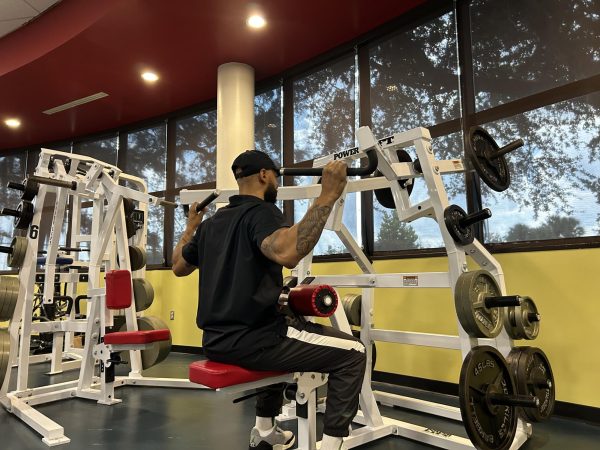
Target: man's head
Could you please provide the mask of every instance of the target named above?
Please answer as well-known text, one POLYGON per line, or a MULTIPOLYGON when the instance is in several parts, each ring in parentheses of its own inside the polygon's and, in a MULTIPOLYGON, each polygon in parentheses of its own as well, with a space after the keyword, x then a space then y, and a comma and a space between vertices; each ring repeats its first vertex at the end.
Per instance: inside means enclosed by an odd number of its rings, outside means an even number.
POLYGON ((240 188, 240 194, 245 195, 253 195, 261 197, 268 202, 275 203, 277 195, 278 182, 277 178, 279 169, 277 166, 266 153, 256 150, 248 150, 237 156, 232 165, 232 170, 240 188))

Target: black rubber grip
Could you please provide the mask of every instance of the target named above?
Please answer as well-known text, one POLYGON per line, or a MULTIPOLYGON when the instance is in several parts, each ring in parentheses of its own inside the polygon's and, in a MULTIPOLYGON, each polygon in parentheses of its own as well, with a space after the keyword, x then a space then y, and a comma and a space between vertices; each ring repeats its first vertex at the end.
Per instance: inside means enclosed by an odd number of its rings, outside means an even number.
MULTIPOLYGON (((366 151, 368 159, 368 163, 367 167, 361 168, 347 168, 347 176, 364 176, 372 174, 377 169, 378 163, 377 152, 373 149, 366 151)), ((323 168, 281 168, 279 171, 279 175, 290 176, 322 176, 323 168)))

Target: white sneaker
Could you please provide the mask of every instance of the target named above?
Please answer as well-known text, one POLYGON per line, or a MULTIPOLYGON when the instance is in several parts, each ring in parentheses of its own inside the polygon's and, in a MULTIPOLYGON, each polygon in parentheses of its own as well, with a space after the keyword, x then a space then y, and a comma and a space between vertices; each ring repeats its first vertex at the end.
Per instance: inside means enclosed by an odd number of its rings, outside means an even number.
POLYGON ((295 442, 295 435, 290 431, 283 430, 276 426, 270 434, 266 436, 261 436, 259 431, 255 426, 251 431, 249 450, 285 450, 291 448, 295 442))

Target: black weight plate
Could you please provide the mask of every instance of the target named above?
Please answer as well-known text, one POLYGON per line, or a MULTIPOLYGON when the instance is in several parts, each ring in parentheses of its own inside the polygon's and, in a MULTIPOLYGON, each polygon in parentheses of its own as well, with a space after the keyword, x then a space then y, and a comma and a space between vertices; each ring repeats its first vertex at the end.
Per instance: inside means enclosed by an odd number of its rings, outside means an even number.
POLYGON ((20 203, 17 208, 17 210, 19 213, 19 217, 14 217, 14 225, 16 229, 27 229, 33 220, 34 210, 33 204, 31 202, 23 200, 20 203))
POLYGON ((134 271, 142 269, 146 264, 147 259, 145 250, 138 246, 129 246, 129 251, 131 270, 134 271))
POLYGON ((135 206, 134 201, 128 198, 124 197, 123 200, 123 204, 124 212, 126 217, 130 217, 135 209, 135 206))
POLYGON ((472 349, 466 357, 461 368, 459 387, 459 396, 461 416, 468 435, 477 450, 509 450, 516 434, 518 417, 516 408, 512 406, 498 405, 491 407, 486 398, 486 394, 491 391, 510 395, 516 394, 516 388, 508 366, 500 353, 492 347, 486 346, 480 346, 472 349))
POLYGON ((449 233, 454 241, 464 246, 471 244, 474 240, 474 232, 472 226, 463 227, 459 222, 467 216, 467 214, 460 206, 454 204, 447 207, 444 211, 444 221, 449 233))
POLYGON ((470 336, 480 338, 496 338, 502 329, 504 312, 502 308, 487 308, 485 305, 485 298, 492 296, 500 296, 501 292, 499 287, 494 278, 489 272, 482 270, 477 270, 461 274, 458 279, 456 284, 454 293, 456 310, 458 318, 463 328, 470 336))
MULTIPOLYGON (((384 207, 390 209, 395 209, 395 205, 392 192, 390 188, 382 188, 374 191, 376 199, 384 207)), ((414 179, 412 180, 398 180, 400 187, 408 190, 408 195, 410 196, 414 187, 414 179)), ((412 162, 412 159, 408 153, 404 149, 399 149, 397 152, 399 162, 412 162)), ((373 173, 375 177, 379 177, 383 174, 377 170, 373 173)))
POLYGON ((470 131, 469 138, 465 150, 467 155, 479 177, 492 189, 498 192, 506 190, 510 185, 510 172, 504 155, 494 158, 493 155, 498 151, 499 146, 491 136, 482 127, 473 127, 470 131))
POLYGON ((534 347, 519 347, 512 350, 509 355, 511 371, 516 381, 517 393, 521 395, 527 395, 539 398, 540 403, 538 408, 523 408, 522 413, 525 419, 534 422, 546 421, 552 414, 554 410, 555 400, 555 383, 550 363, 546 355, 541 349, 534 347))

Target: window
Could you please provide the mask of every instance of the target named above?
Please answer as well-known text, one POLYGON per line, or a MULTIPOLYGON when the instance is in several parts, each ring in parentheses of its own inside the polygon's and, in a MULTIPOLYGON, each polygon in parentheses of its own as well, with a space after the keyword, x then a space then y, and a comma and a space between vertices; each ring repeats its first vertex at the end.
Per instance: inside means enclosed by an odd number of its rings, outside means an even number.
POLYGON ((473 60, 477 110, 486 109, 600 73, 600 4, 595 0, 505 0, 474 0, 471 7, 471 30, 473 45, 473 60))
MULTIPOLYGON (((147 182, 149 192, 160 195, 166 188, 166 125, 161 125, 129 133, 127 137, 127 154, 125 172, 142 178, 147 182)), ((164 244, 164 208, 150 206, 147 219, 148 223, 147 246, 148 264, 164 264, 163 248, 164 244)))
POLYGON ((294 98, 294 162, 314 159, 327 154, 354 146, 355 134, 355 62, 353 54, 305 77, 295 80, 293 84, 294 98))
MULTIPOLYGON (((333 152, 353 147, 355 143, 356 119, 356 68, 354 55, 349 55, 309 75, 295 80, 293 84, 294 98, 294 162, 315 159, 333 152)), ((347 196, 344 209, 343 222, 360 245, 362 240, 360 229, 361 206, 357 194, 351 194, 347 196)), ((314 251, 315 255, 333 254, 345 252, 345 248, 334 232, 325 230, 314 251)), ((297 222, 302 219, 308 208, 309 200, 294 201, 294 221, 297 222)), ((311 179, 295 178, 296 184, 309 184, 311 179)))
POLYGON ((277 163, 281 165, 282 159, 282 133, 281 88, 278 87, 255 96, 254 106, 255 116, 255 148, 266 153, 277 163))
MULTIPOLYGON (((421 126, 426 127, 454 119, 460 116, 459 82, 454 12, 450 12, 410 30, 396 35, 372 47, 369 52, 370 90, 373 129, 375 136, 379 138, 421 126)), ((391 251, 444 246, 438 225, 435 221, 422 218, 410 224, 398 221, 396 211, 383 208, 373 195, 374 213, 374 250, 379 251, 391 251)), ((432 139, 432 147, 437 159, 461 158, 463 149, 461 133, 452 134, 432 139)), ((451 203, 455 203, 466 209, 464 175, 444 175, 444 183, 451 203)), ((427 189, 423 179, 415 179, 411 200, 413 204, 428 198, 427 189)), ((407 150, 415 161, 416 155, 414 148, 407 150)))
POLYGON ((216 139, 217 131, 216 124, 217 116, 216 111, 212 111, 176 121, 176 142, 175 146, 176 162, 175 187, 183 187, 216 181, 216 139))
MULTIPOLYGON (((26 173, 27 153, 24 152, 19 154, 0 156, 0 197, 2 200, 1 208, 17 209, 20 202, 20 198, 21 192, 7 188, 8 181, 21 182, 24 178, 26 173)), ((10 216, 0 216, 0 245, 6 246, 10 246, 14 234, 14 218, 10 216)), ((7 265, 5 254, 0 254, 0 270, 13 270, 7 265)))
POLYGON ((117 136, 102 139, 80 142, 76 142, 73 147, 73 153, 91 157, 98 160, 114 165, 117 165, 117 157, 118 141, 117 136))
POLYGON ((526 241, 600 235, 600 152, 598 132, 600 125, 600 92, 531 111, 483 125, 501 146, 519 137, 524 140, 525 145, 507 156, 511 177, 511 187, 500 194, 482 185, 483 206, 491 209, 494 215, 487 222, 486 242, 526 241))
POLYGON ((421 126, 426 127, 459 117, 460 111, 458 67, 454 13, 450 12, 404 33, 398 34, 370 48, 369 55, 370 77, 370 93, 372 113, 373 133, 379 138, 421 126))

